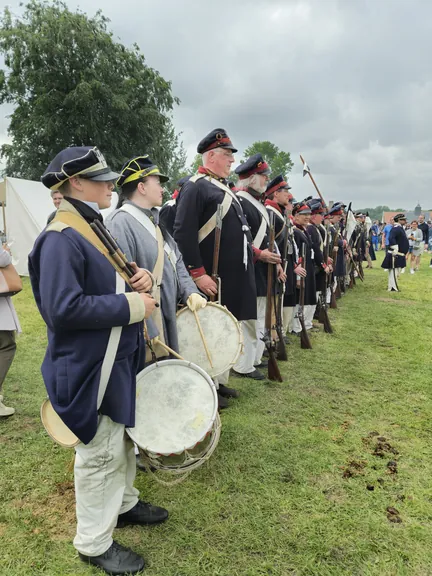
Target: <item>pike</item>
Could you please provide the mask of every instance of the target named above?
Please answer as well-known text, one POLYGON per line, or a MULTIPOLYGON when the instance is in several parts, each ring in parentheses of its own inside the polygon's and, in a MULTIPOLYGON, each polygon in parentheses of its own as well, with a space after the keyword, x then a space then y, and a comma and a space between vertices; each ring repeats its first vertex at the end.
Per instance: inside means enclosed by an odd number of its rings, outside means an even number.
MULTIPOLYGON (((277 363, 275 351, 275 343, 272 337, 272 303, 273 284, 275 265, 268 263, 267 282, 267 295, 266 306, 265 327, 265 331, 263 339, 268 352, 268 379, 274 381, 283 382, 283 380, 277 363)), ((270 227, 270 233, 268 251, 273 252, 274 250, 275 236, 274 217, 274 213, 269 213, 270 227)))
MULTIPOLYGON (((215 239, 213 258, 212 272, 211 277, 213 281, 217 284, 218 288, 218 302, 221 303, 221 280, 218 273, 220 246, 222 226, 223 216, 223 207, 221 203, 217 207, 216 216, 215 239)), ((210 300, 215 302, 215 294, 210 295, 210 300)))
MULTIPOLYGON (((297 315, 301 325, 301 349, 312 349, 312 347, 307 330, 306 331, 304 316, 304 308, 305 286, 305 278, 301 275, 300 282, 299 307, 297 315)), ((306 244, 302 244, 302 266, 305 267, 306 257, 306 244)))
POLYGON ((301 154, 300 157, 301 161, 303 164, 303 176, 305 176, 307 172, 325 208, 327 209, 327 205, 315 181, 310 171, 310 169, 303 158, 301 154))

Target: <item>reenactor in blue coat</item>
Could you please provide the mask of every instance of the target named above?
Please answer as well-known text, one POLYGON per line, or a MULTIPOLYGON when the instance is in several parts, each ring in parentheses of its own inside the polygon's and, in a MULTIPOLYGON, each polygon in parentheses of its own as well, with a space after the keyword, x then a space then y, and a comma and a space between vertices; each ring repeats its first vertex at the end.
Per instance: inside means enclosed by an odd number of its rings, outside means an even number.
POLYGON ((394 218, 394 225, 389 235, 389 244, 387 248, 386 254, 381 267, 388 270, 388 291, 399 291, 397 280, 401 272, 406 266, 406 255, 409 250, 409 242, 405 231, 403 227, 406 223, 407 220, 405 214, 399 212, 394 218))
POLYGON ((159 212, 159 219, 161 223, 169 234, 173 237, 174 224, 176 212, 177 202, 177 198, 180 192, 183 185, 189 180, 191 176, 187 176, 182 178, 177 181, 177 187, 173 193, 171 199, 164 203, 159 212))
MULTIPOLYGON (((215 252, 216 226, 216 217, 218 206, 222 205, 223 213, 218 268, 221 290, 221 302, 239 321, 256 319, 256 291, 251 234, 239 200, 229 187, 227 179, 230 174, 236 150, 225 130, 220 128, 214 130, 202 139, 197 148, 197 153, 202 154, 203 165, 183 186, 177 199, 177 206, 174 227, 174 238, 182 254, 185 265, 200 291, 210 297, 218 297, 218 285, 211 277, 215 252)), ((228 381, 228 374, 218 377, 218 382, 224 386, 219 388, 219 393, 227 397, 239 395, 236 391, 225 386, 228 381)))
POLYGON ((104 569, 109 574, 134 574, 145 566, 141 556, 113 541, 112 535, 114 528, 130 524, 152 524, 163 521, 169 516, 166 510, 141 502, 133 485, 136 471, 136 461, 133 443, 125 433, 125 427, 134 427, 135 419, 136 373, 142 368, 144 359, 143 319, 152 313, 156 303, 147 292, 153 286, 148 272, 132 264, 135 274, 127 284, 108 256, 98 246, 97 238, 89 224, 102 223, 100 210, 110 206, 114 181, 120 176, 111 171, 97 147, 70 147, 57 154, 42 176, 42 183, 51 190, 60 190, 64 197, 53 221, 39 236, 29 257, 29 273, 37 305, 47 326, 48 346, 42 366, 43 377, 53 409, 80 441, 75 448, 75 480, 77 531, 74 544, 82 560, 104 569), (121 327, 118 344, 108 350, 114 327, 121 327), (101 368, 111 365, 107 375, 101 368))
POLYGON ((257 380, 264 380, 264 376, 257 368, 266 366, 266 362, 262 360, 265 346, 264 340, 267 293, 268 264, 277 264, 279 277, 283 272, 280 265, 281 261, 280 256, 277 252, 269 252, 269 215, 264 205, 267 186, 269 179, 270 169, 261 154, 255 154, 246 161, 238 166, 235 171, 239 178, 236 194, 241 204, 251 231, 255 265, 255 277, 257 293, 257 320, 251 320, 243 322, 242 326, 244 338, 244 353, 235 367, 236 374, 257 380))
POLYGON ((284 337, 286 334, 291 324, 296 302, 296 263, 298 259, 298 254, 296 254, 296 246, 294 239, 293 225, 291 216, 294 198, 291 192, 291 187, 282 175, 278 175, 268 184, 265 195, 266 197, 265 205, 269 213, 275 214, 275 239, 278 246, 282 261, 282 266, 286 275, 285 285, 283 289, 282 312, 282 324, 284 337))
POLYGON ((326 230, 322 225, 325 210, 321 199, 315 198, 307 202, 311 210, 311 221, 307 228, 307 231, 311 239, 314 257, 316 296, 318 303, 323 294, 326 299, 326 278, 330 271, 327 254, 327 261, 325 255, 325 247, 327 240, 327 234, 326 230))

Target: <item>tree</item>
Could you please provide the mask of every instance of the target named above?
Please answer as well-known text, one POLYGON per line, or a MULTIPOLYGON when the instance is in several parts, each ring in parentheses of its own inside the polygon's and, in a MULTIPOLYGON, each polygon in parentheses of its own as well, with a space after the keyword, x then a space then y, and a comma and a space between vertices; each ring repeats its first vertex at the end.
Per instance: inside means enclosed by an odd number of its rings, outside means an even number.
POLYGON ((80 11, 71 12, 61 0, 30 0, 21 19, 15 16, 6 8, 0 18, 0 54, 4 56, 5 70, 0 70, 0 103, 12 103, 14 107, 8 130, 13 142, 2 146, 1 155, 6 161, 6 175, 38 180, 51 159, 64 147, 76 145, 96 145, 101 149, 110 165, 118 170, 127 159, 136 154, 147 153, 166 172, 177 168, 185 158, 173 127, 171 113, 179 100, 173 96, 170 83, 148 65, 136 44, 130 49, 115 41, 107 26, 109 21, 99 10, 92 19, 80 11))
POLYGON ((244 152, 244 158, 245 160, 254 154, 261 153, 266 162, 270 165, 271 170, 271 174, 270 178, 272 179, 281 173, 286 179, 292 169, 293 165, 289 152, 285 152, 281 150, 274 144, 269 141, 258 141, 249 146, 244 152))

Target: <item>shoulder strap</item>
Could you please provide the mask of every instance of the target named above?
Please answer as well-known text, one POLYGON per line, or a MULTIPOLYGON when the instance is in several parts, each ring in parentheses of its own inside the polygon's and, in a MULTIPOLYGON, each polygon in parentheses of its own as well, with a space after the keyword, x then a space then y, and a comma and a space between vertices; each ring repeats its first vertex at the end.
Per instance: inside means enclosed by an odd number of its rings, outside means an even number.
MULTIPOLYGON (((97 400, 97 409, 99 410, 103 400, 116 357, 122 331, 122 326, 116 326, 111 329, 107 347, 102 364, 99 386, 97 400)), ((125 293, 125 283, 122 277, 118 274, 116 274, 116 294, 125 293)))
POLYGON ((267 210, 262 203, 261 203, 257 200, 249 193, 245 191, 241 191, 237 192, 237 196, 239 196, 250 202, 260 213, 262 217, 266 222, 266 223, 269 227, 270 222, 269 217, 267 210))
MULTIPOLYGON (((198 233, 198 242, 201 243, 216 227, 216 219, 217 211, 212 216, 200 229, 198 233)), ((229 194, 225 194, 224 198, 222 202, 222 220, 228 212, 231 206, 232 202, 232 198, 229 194)))
POLYGON ((107 259, 121 277, 129 284, 129 279, 121 268, 117 264, 111 256, 106 248, 93 231, 88 223, 80 216, 70 212, 62 211, 58 211, 55 217, 45 230, 48 231, 52 231, 61 232, 67 228, 72 228, 88 241, 91 244, 107 259))

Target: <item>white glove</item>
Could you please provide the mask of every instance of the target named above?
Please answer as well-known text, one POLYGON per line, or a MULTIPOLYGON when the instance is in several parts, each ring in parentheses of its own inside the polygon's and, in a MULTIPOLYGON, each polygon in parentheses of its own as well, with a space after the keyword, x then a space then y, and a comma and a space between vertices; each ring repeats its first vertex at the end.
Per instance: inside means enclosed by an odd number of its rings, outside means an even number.
POLYGON ((391 245, 393 246, 389 246, 389 251, 393 253, 395 256, 399 252, 399 248, 398 245, 391 245))
POLYGON ((197 293, 192 293, 188 298, 186 302, 187 305, 189 309, 193 312, 195 312, 200 309, 205 307, 207 303, 207 300, 203 297, 197 293))

